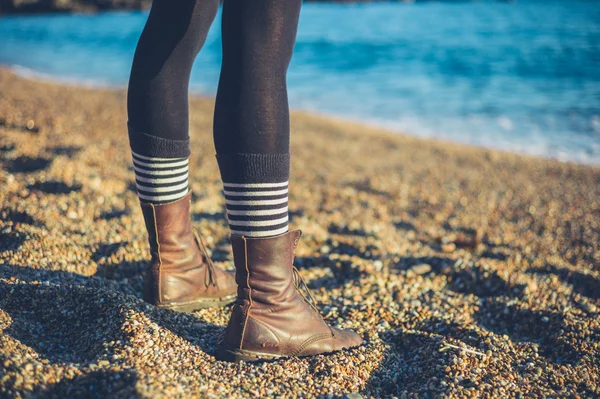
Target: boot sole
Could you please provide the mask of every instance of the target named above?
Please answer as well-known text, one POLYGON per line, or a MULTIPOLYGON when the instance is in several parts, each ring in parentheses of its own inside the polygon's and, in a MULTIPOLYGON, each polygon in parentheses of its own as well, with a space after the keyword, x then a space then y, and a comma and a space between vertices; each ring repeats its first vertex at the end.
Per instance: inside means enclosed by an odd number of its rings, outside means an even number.
POLYGON ((278 355, 245 350, 233 348, 223 345, 218 350, 216 356, 218 360, 233 362, 238 362, 242 361, 247 362, 251 362, 280 359, 287 356, 282 355, 278 355))
POLYGON ((223 307, 234 302, 237 297, 237 293, 229 296, 218 298, 211 299, 205 298, 199 299, 192 301, 169 304, 161 304, 155 305, 162 309, 167 309, 179 312, 183 312, 187 313, 202 309, 221 307, 223 307))
MULTIPOLYGON (((266 361, 289 358, 292 355, 279 355, 245 350, 237 348, 233 348, 226 345, 220 345, 216 354, 216 358, 221 361, 238 362, 242 361, 247 362, 251 362, 266 361)), ((326 355, 342 351, 347 349, 351 349, 361 346, 357 346, 345 348, 341 350, 321 353, 313 355, 297 356, 298 357, 307 357, 319 355, 326 355)))

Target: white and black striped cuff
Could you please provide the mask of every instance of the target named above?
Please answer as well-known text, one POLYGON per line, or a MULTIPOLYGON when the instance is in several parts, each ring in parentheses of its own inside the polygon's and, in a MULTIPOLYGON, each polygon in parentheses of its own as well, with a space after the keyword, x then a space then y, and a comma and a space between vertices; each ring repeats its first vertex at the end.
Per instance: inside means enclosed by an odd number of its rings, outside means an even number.
POLYGON ((265 237, 279 235, 288 231, 288 181, 277 183, 223 183, 227 214, 232 234, 250 237, 265 237))
POLYGON ((189 192, 188 173, 189 160, 187 157, 177 158, 168 158, 150 157, 142 155, 132 151, 133 165, 136 181, 136 186, 139 198, 143 202, 155 203, 155 204, 172 202, 182 198, 189 192))

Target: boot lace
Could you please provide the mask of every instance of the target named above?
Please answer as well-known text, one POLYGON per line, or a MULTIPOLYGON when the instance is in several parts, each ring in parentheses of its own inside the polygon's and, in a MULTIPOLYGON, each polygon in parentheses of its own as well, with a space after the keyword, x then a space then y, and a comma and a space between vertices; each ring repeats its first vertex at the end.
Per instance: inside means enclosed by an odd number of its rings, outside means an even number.
POLYGON ((295 267, 293 267, 293 272, 294 284, 297 290, 306 302, 322 317, 322 316, 316 305, 316 301, 311 294, 310 290, 300 275, 298 269, 295 267))
POLYGON ((216 272, 215 267, 208 253, 205 243, 201 236, 194 230, 194 234, 198 247, 201 249, 203 257, 206 263, 208 276, 207 277, 208 285, 213 285, 218 288, 216 277, 216 272))
POLYGON ((295 267, 293 267, 293 273, 294 283, 297 291, 303 298, 316 313, 327 326, 330 331, 332 336, 335 336, 335 332, 329 324, 325 322, 325 319, 319 310, 316 305, 316 300, 312 296, 310 290, 300 275, 298 269, 295 267))

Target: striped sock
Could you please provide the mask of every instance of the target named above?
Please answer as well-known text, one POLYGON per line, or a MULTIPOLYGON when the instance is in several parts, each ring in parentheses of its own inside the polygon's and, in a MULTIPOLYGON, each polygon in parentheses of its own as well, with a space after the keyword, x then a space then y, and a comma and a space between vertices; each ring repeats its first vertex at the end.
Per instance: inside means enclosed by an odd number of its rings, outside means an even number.
POLYGON ((185 196, 189 192, 188 171, 189 157, 172 158, 152 157, 142 155, 132 151, 133 165, 135 173, 137 192, 141 201, 146 203, 161 204, 177 201, 185 196))
POLYGON ((217 158, 223 182, 226 210, 229 223, 232 234, 250 237, 271 237, 288 232, 288 192, 289 170, 289 154, 218 154, 217 158))
POLYGON ((266 237, 279 235, 288 231, 288 181, 277 183, 250 183, 244 184, 223 182, 227 216, 232 234, 250 237, 266 237))

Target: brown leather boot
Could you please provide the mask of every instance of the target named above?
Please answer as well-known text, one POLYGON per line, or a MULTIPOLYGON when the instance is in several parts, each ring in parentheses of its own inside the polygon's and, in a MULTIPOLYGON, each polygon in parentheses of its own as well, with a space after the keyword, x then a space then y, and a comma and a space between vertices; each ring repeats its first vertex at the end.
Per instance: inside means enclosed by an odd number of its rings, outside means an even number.
POLYGON ((296 230, 275 237, 265 238, 248 238, 235 235, 231 237, 236 271, 236 281, 238 285, 238 301, 234 307, 218 355, 222 360, 239 361, 266 360, 290 356, 308 356, 332 352, 361 345, 362 338, 354 332, 330 327, 324 320, 317 309, 309 291, 292 263, 301 232, 296 230))
POLYGON ((192 231, 190 213, 191 192, 186 197, 171 203, 158 205, 143 203, 141 205, 148 233, 152 260, 151 269, 145 274, 143 295, 144 300, 159 307, 188 312, 203 308, 223 306, 236 300, 236 285, 233 275, 214 266, 198 233, 192 231))

